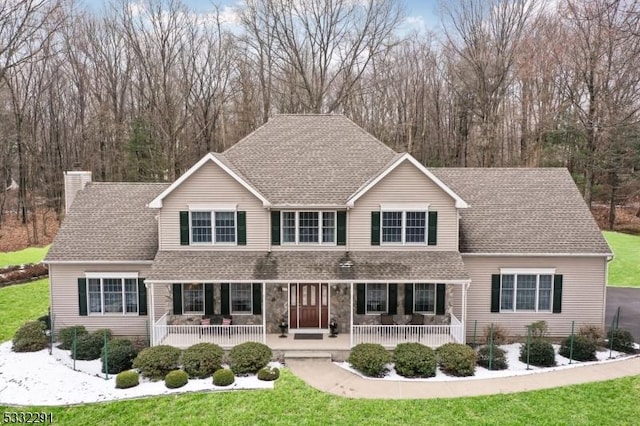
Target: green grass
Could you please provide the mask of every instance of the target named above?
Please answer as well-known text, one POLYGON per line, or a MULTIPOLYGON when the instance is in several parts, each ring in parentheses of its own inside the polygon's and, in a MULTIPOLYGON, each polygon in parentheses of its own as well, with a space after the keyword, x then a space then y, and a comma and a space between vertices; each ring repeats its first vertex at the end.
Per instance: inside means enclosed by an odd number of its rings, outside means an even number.
POLYGON ((640 287, 640 236, 637 236, 615 232, 605 231, 603 233, 606 239, 614 253, 614 260, 609 263, 608 282, 609 286, 640 287))
POLYGON ((16 285, 0 288, 0 342, 11 339, 16 330, 25 322, 29 320, 34 320, 47 313, 49 302, 49 291, 48 280, 47 278, 25 284, 16 285))
MULTIPOLYGON (((188 394, 69 407, 20 407, 20 411, 53 412, 55 424, 66 425, 90 424, 117 425, 132 423, 162 425, 334 425, 477 424, 496 425, 563 424, 579 425, 584 424, 613 425, 634 424, 640 416, 640 377, 636 376, 605 382, 587 384, 541 391, 468 398, 427 400, 361 400, 344 398, 316 391, 305 384, 285 369, 272 390, 188 394)), ((16 408, 0 407, 0 411, 14 411, 16 408)))
POLYGON ((23 250, 12 252, 6 252, 0 253, 0 268, 13 265, 17 265, 33 263, 40 263, 48 251, 50 246, 45 246, 43 247, 31 247, 23 250))

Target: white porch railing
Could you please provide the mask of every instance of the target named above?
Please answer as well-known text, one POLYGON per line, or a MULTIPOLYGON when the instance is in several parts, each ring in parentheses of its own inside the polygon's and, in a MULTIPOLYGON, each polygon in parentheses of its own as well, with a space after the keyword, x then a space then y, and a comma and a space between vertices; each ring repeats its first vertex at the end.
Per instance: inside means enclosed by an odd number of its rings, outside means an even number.
POLYGON ((410 342, 418 342, 428 346, 435 347, 440 346, 446 343, 464 343, 463 337, 464 331, 461 322, 453 315, 451 315, 451 324, 443 325, 352 325, 353 334, 352 339, 354 345, 361 343, 376 343, 381 344, 386 347, 392 348, 401 343, 410 342))
POLYGON ((166 313, 154 324, 152 332, 152 339, 151 346, 160 345, 165 338, 167 334, 167 321, 168 313, 166 313))
POLYGON ((216 344, 224 348, 232 347, 245 342, 252 341, 266 343, 266 337, 263 325, 167 325, 165 315, 154 325, 154 345, 167 345, 185 348, 198 343, 207 342, 216 344))

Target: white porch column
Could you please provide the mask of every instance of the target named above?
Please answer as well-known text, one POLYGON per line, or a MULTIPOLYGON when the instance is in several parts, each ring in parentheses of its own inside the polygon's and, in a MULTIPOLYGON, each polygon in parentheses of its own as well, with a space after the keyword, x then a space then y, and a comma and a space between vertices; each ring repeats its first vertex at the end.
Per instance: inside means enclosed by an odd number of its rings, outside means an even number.
POLYGON ((266 314, 267 316, 266 307, 267 309, 266 302, 266 282, 262 282, 262 313, 263 319, 262 317, 263 331, 263 343, 266 344, 266 314))
POLYGON ((150 314, 150 319, 149 323, 150 331, 150 346, 154 346, 156 342, 155 341, 155 299, 154 284, 145 282, 145 287, 149 290, 151 298, 151 303, 148 311, 150 314))
POLYGON ((351 282, 350 285, 350 348, 354 347, 353 346, 354 340, 353 342, 354 337, 353 332, 353 325, 354 321, 353 308, 354 297, 353 290, 353 282, 351 282))
POLYGON ((461 320, 462 324, 462 336, 463 340, 462 343, 466 343, 466 332, 467 310, 467 291, 470 285, 470 283, 464 283, 462 289, 463 290, 462 295, 463 298, 462 303, 462 316, 461 320))

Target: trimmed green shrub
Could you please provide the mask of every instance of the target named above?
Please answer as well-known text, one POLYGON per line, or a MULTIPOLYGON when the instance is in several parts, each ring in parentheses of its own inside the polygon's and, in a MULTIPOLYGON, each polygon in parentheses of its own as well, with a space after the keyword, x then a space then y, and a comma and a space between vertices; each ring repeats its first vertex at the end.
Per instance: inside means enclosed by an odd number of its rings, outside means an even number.
POLYGON ((185 371, 181 370, 173 370, 168 373, 165 377, 165 386, 170 389, 180 388, 187 384, 189 376, 185 371))
POLYGON ((262 343, 254 342, 247 342, 236 346, 229 352, 229 361, 231 370, 237 375, 243 375, 254 374, 267 365, 271 360, 272 356, 272 352, 270 348, 262 343))
MULTIPOLYGON (((529 363, 536 366, 545 367, 555 366, 556 365, 554 348, 551 343, 543 339, 533 339, 530 343, 529 363)), ((521 345, 519 361, 526 363, 527 361, 527 342, 521 345)))
POLYGON ((228 386, 234 383, 235 379, 235 376, 232 370, 228 369, 219 369, 213 373, 213 384, 216 386, 228 386))
POLYGON ((387 370, 386 365, 391 362, 391 357, 382 345, 370 343, 362 343, 355 346, 351 351, 348 361, 352 367, 367 376, 374 377, 382 377, 387 370))
POLYGON ((74 336, 74 329, 76 332, 78 338, 89 333, 84 326, 80 325, 78 326, 74 326, 61 329, 58 334, 58 340, 60 343, 57 347, 64 350, 71 350, 74 336))
POLYGON ((561 342, 561 346, 559 350, 559 354, 564 357, 569 358, 571 354, 573 360, 582 361, 593 361, 597 360, 596 353, 597 348, 595 342, 588 337, 581 335, 574 335, 573 344, 573 353, 571 353, 571 336, 566 338, 561 342))
POLYGON ((612 334, 611 330, 607 335, 609 340, 610 345, 612 337, 613 339, 613 344, 612 348, 617 351, 631 354, 635 353, 634 340, 633 336, 629 331, 622 329, 615 329, 612 334))
POLYGON ((395 363, 396 372, 402 376, 407 377, 420 377, 422 378, 435 376, 436 372, 437 363, 434 351, 430 348, 419 343, 402 343, 397 345, 394 351, 393 359, 395 363))
POLYGON ((477 364, 485 368, 489 369, 489 360, 492 359, 491 366, 491 370, 503 370, 508 368, 508 363, 506 357, 506 352, 502 349, 496 346, 495 345, 491 351, 489 346, 483 346, 478 350, 477 357, 477 364))
POLYGON ((116 388, 121 389, 125 389, 137 386, 139 383, 139 375, 136 371, 132 370, 127 370, 129 371, 124 371, 119 373, 116 377, 116 388))
POLYGON ((464 344, 448 343, 441 346, 437 349, 438 360, 440 367, 444 373, 455 376, 459 376, 461 377, 474 375, 476 362, 476 352, 470 347, 464 344))
POLYGON ((35 352, 47 348, 47 337, 45 333, 43 323, 39 321, 30 321, 23 324, 16 332, 12 340, 13 345, 11 349, 15 352, 35 352))
MULTIPOLYGON (((83 335, 77 339, 75 357, 76 360, 94 360, 100 358, 102 352, 104 347, 104 336, 107 335, 107 341, 109 341, 111 337, 111 331, 108 329, 100 329, 88 335, 83 335)), ((73 358, 73 349, 71 355, 73 358)))
POLYGON ((268 366, 263 368, 258 371, 257 378, 262 381, 273 381, 278 379, 279 377, 280 372, 278 368, 276 367, 268 367, 268 366))
POLYGON ((49 313, 38 318, 37 321, 39 321, 45 324, 45 330, 50 330, 51 328, 51 324, 50 317, 49 313))
MULTIPOLYGON (((108 373, 115 374, 131 369, 134 360, 136 356, 136 352, 131 341, 126 339, 115 339, 108 342, 107 348, 108 352, 108 373)), ((101 352, 102 372, 105 372, 105 357, 104 346, 101 352)))
POLYGON ((205 378, 210 376, 217 370, 221 369, 222 360, 224 353, 222 349, 217 345, 209 343, 200 343, 187 348, 182 355, 182 364, 183 368, 191 378, 205 378))
POLYGON ((133 367, 140 370, 142 375, 152 380, 162 380, 169 372, 178 368, 178 364, 181 352, 180 349, 166 345, 161 345, 148 348, 141 351, 134 360, 133 367))

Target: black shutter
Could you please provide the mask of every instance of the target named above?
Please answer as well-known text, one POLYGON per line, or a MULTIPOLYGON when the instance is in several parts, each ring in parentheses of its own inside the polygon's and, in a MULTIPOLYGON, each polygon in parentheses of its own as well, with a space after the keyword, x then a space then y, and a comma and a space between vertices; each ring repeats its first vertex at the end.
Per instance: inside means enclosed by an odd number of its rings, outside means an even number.
POLYGON ((147 316, 147 291, 146 287, 144 283, 145 278, 138 278, 137 285, 138 283, 138 311, 140 316, 147 316))
POLYGON ((388 284, 388 314, 393 315, 397 314, 397 284, 388 284))
POLYGON ((365 305, 366 307, 366 302, 365 285, 367 284, 356 284, 356 302, 357 306, 356 313, 359 314, 365 314, 366 312, 365 305))
POLYGON ((553 313, 561 313, 562 301, 563 275, 555 275, 554 278, 553 302, 553 313))
POLYGON ((428 245, 437 245, 437 221, 438 215, 437 211, 429 211, 428 214, 428 245))
POLYGON ((500 312, 500 288, 501 278, 500 274, 493 274, 491 284, 491 308, 490 312, 495 313, 500 312))
POLYGON ((204 311, 205 315, 213 315, 214 298, 213 283, 204 283, 204 311))
POLYGON ((79 316, 87 316, 87 278, 78 278, 77 282, 78 288, 78 294, 79 316))
POLYGON ((189 245, 189 211, 180 211, 180 245, 189 245))
POLYGON ((173 284, 173 314, 176 315, 181 315, 182 313, 182 285, 180 284, 173 284))
POLYGON ((253 302, 252 313, 255 315, 262 315, 262 283, 252 283, 253 302))
POLYGON ((436 315, 444 315, 445 313, 445 305, 446 285, 444 284, 437 284, 436 287, 436 315))
POLYGON ((229 283, 222 283, 221 286, 221 314, 224 315, 229 315, 230 313, 230 298, 229 283))
POLYGON ((404 286, 405 292, 404 309, 404 313, 405 315, 409 315, 413 314, 414 303, 413 302, 413 284, 407 283, 405 283, 404 286))
POLYGON ((246 211, 237 211, 237 245, 246 245, 246 211))
POLYGON ((346 211, 337 211, 337 245, 342 246, 346 245, 346 211))
POLYGON ((376 211, 371 211, 371 245, 380 245, 380 212, 376 211))
POLYGON ((280 239, 280 211, 275 211, 271 211, 271 245, 280 245, 281 240, 280 239))

